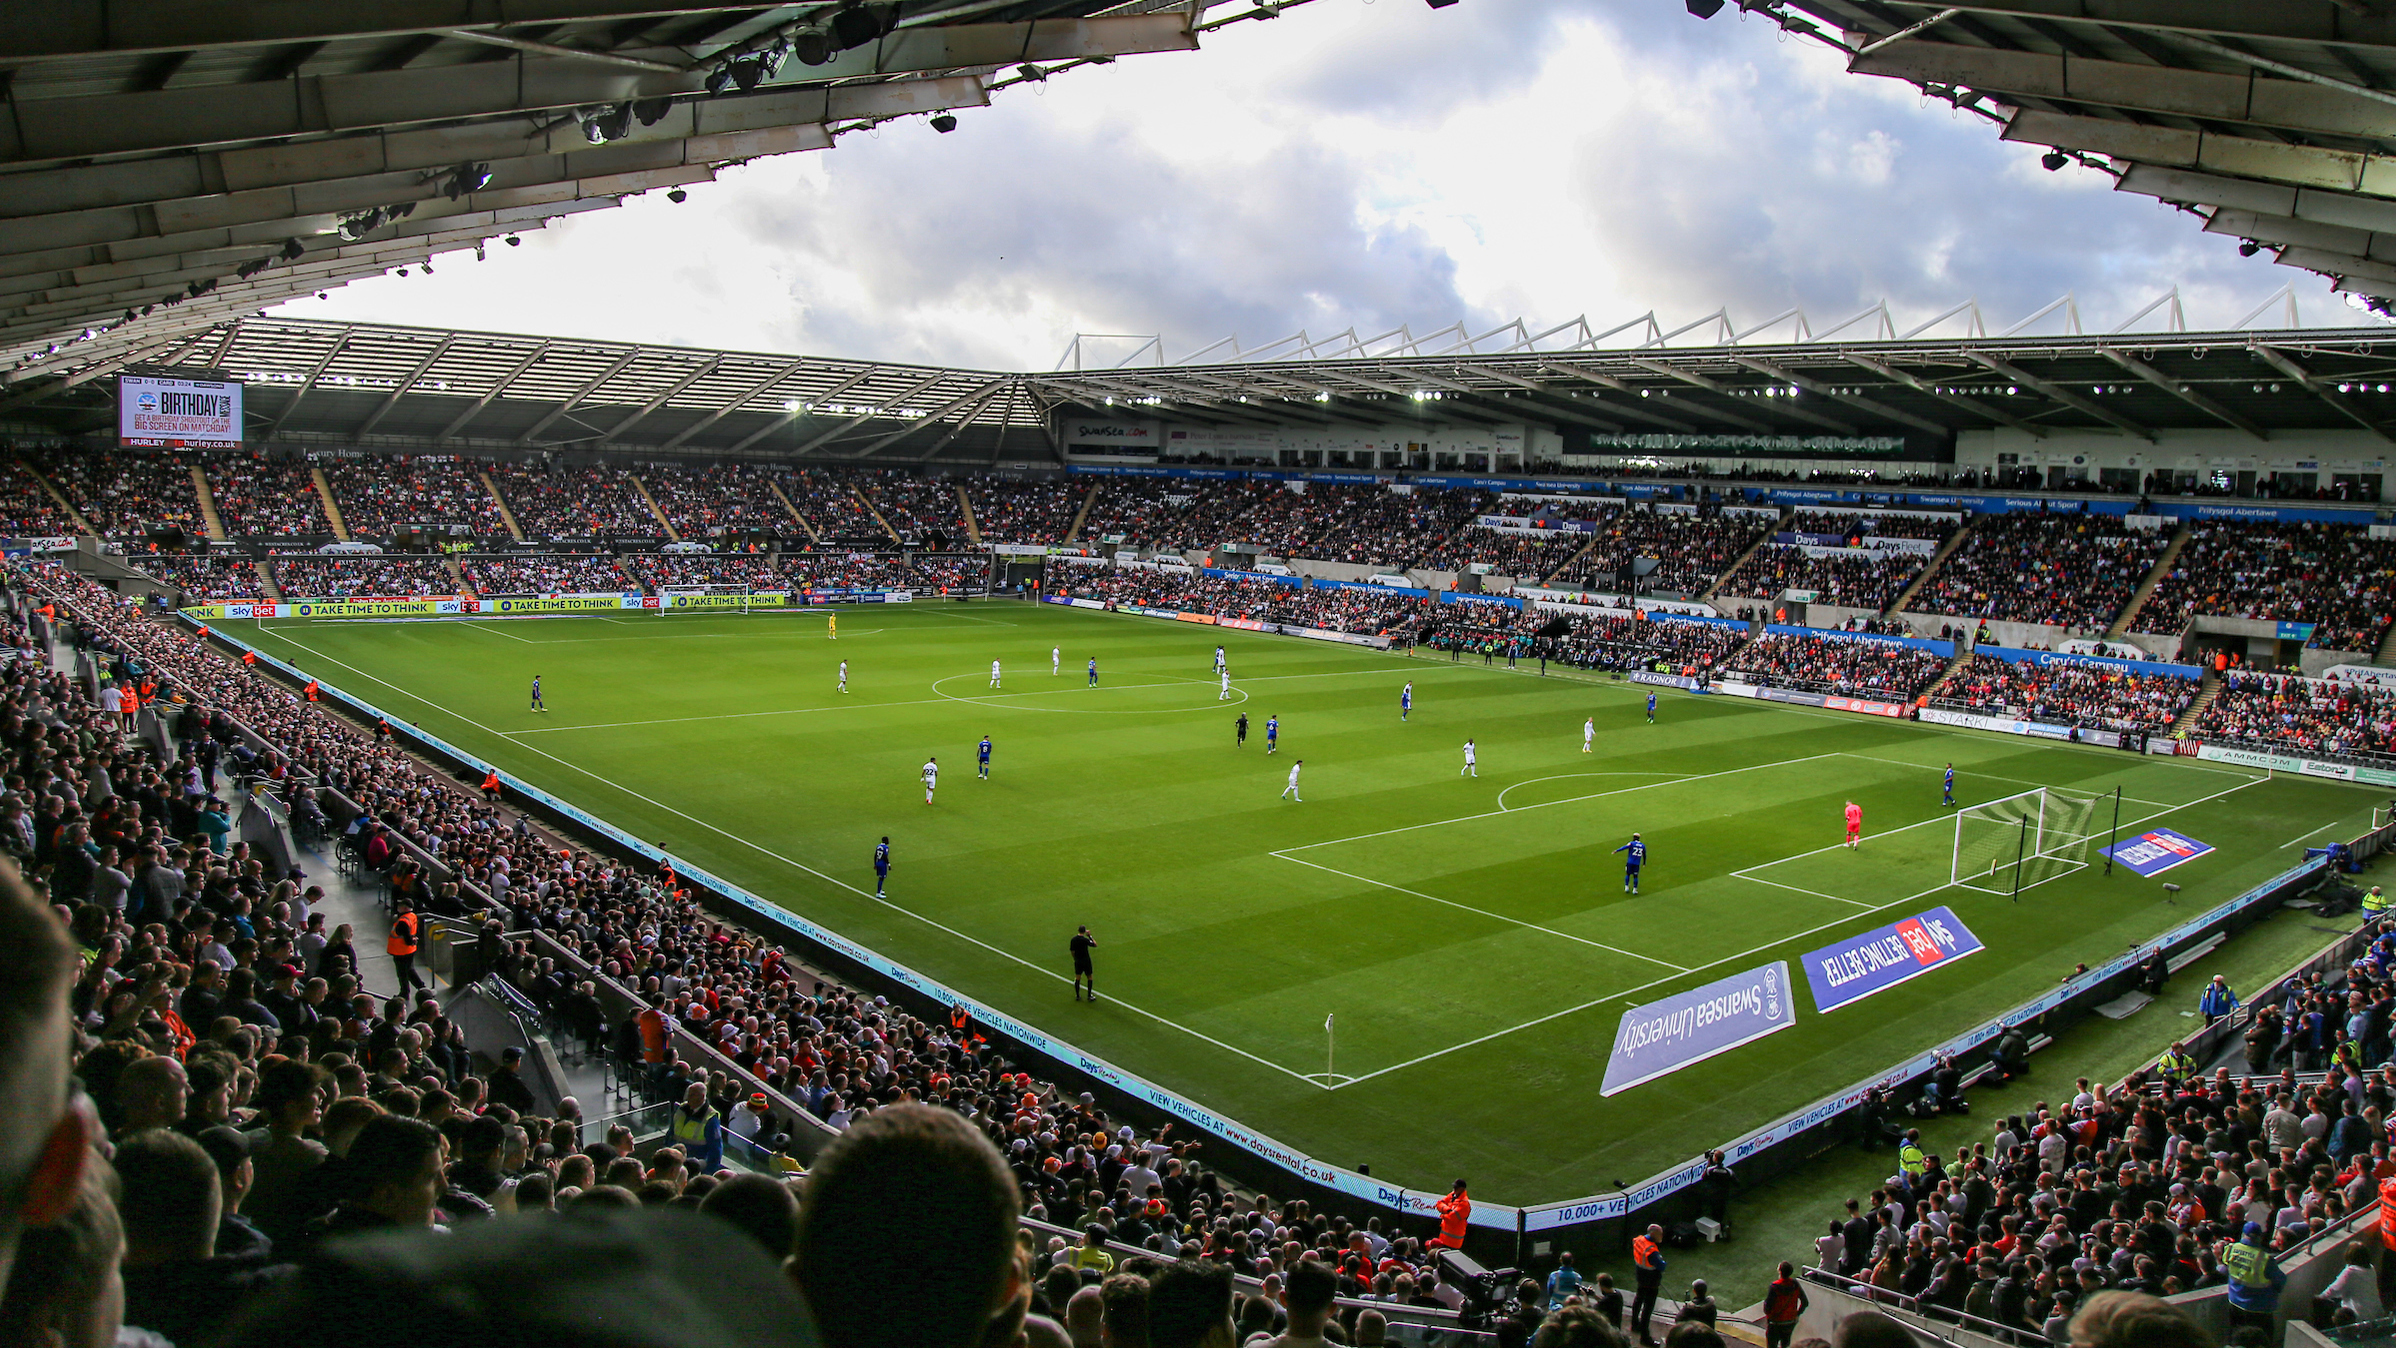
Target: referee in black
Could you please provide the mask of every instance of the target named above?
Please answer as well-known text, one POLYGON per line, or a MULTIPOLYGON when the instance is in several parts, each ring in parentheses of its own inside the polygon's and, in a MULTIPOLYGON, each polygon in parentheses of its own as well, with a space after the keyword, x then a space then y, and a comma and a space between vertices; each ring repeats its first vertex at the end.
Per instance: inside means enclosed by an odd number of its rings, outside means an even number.
POLYGON ((1236 726, 1237 747, 1244 747, 1248 732, 1249 722, 1248 716, 1243 712, 1237 717, 1236 726))
POLYGON ((1086 925, 1080 925, 1069 943, 1073 967, 1076 1000, 1082 1000, 1086 986, 1088 1000, 1096 1002, 1093 965, 1091 952, 1097 944, 1086 925))

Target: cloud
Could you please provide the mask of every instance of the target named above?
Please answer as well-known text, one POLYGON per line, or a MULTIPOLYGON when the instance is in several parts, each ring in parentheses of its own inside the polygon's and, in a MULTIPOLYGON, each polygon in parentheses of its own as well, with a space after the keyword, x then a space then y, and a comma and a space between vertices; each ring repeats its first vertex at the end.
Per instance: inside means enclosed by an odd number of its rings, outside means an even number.
POLYGON ((2089 170, 2042 171, 2037 148, 2002 143, 1991 124, 1888 81, 1847 75, 1838 54, 1729 11, 1705 24, 1650 0, 1472 0, 1436 11, 1407 0, 1314 0, 1275 19, 1218 30, 1201 53, 1129 58, 1002 94, 945 137, 912 120, 846 139, 836 149, 730 169, 677 208, 656 196, 568 220, 478 264, 452 254, 432 276, 366 281, 286 313, 1011 368, 1047 368, 1076 332, 1161 334, 1172 357, 1233 333, 1248 347, 1295 332, 1432 330, 1461 319, 1483 330, 1520 314, 1536 328, 1584 314, 1601 329, 1653 309, 1668 327, 1723 308, 1744 327, 1799 305, 1819 327, 1886 299, 1906 326, 1971 299, 1999 329, 2069 291, 2089 328, 2109 327, 2176 283, 2194 324, 2228 324, 2295 276, 2311 317, 2337 313, 2318 280, 2236 256, 2229 241, 2089 170))

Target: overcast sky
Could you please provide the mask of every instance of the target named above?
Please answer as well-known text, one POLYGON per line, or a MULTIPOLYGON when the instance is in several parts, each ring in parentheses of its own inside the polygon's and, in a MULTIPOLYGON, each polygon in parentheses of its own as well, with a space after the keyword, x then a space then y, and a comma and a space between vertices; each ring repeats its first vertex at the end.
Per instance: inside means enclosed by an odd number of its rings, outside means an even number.
POLYGON ((1419 0, 1313 0, 1272 21, 1239 23, 1207 36, 1203 52, 1132 57, 1002 93, 945 137, 912 120, 814 152, 729 169, 678 207, 656 194, 526 235, 523 247, 448 255, 432 276, 382 277, 279 309, 286 314, 1025 369, 1053 368, 1075 332, 1161 334, 1170 358, 1231 336, 1252 347, 1295 333, 1430 331, 1462 319, 1482 331, 1520 316, 1536 331, 1584 315, 1600 330, 1654 311, 1668 329, 1725 308, 1742 328, 1799 305, 1820 329, 1886 297, 1903 327, 1975 298, 1997 331, 2070 291, 2089 330, 2107 330, 2177 283, 2192 327, 2227 326, 2293 279, 2307 325, 2353 318, 2319 277, 2236 255, 2235 243, 2091 170, 2043 171, 2038 148, 2003 144, 1988 121, 1923 100, 1904 84, 1845 74, 1837 53, 1731 9, 1701 23, 1676 0, 1466 0, 1435 12, 1419 0))

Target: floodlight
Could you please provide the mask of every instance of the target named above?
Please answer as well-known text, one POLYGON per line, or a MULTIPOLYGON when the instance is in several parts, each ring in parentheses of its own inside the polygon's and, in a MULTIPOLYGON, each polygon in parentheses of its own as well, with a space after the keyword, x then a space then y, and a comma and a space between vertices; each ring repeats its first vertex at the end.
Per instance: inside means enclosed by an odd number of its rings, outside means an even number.
POLYGON ((2051 150, 2042 156, 2041 161, 2043 167, 2050 172, 2058 171, 2071 161, 2069 156, 2059 150, 2051 150))
POLYGON ((506 244, 511 247, 515 247, 520 245, 521 241, 520 237, 511 233, 505 239, 506 244))
POLYGON ((930 124, 935 131, 942 134, 953 132, 957 126, 957 119, 952 115, 944 113, 933 116, 930 120, 930 124))
POLYGON ((2261 245, 2253 240, 2243 240, 2238 246, 2238 251, 2242 257, 2253 257, 2260 251, 2261 245))
POLYGON ((687 200, 688 193, 680 188, 674 188, 667 193, 667 198, 671 203, 680 204, 687 200))
POLYGON ((1726 0, 1685 0, 1687 12, 1702 20, 1712 18, 1724 8, 1726 0))
POLYGON ((1036 64, 1026 63, 1019 66, 1017 72, 1020 78, 1029 81, 1045 81, 1048 72, 1036 64))
POLYGON ((793 54, 806 66, 819 66, 828 63, 834 54, 831 35, 819 26, 810 26, 798 30, 792 36, 793 54))
POLYGON ((1457 0, 1426 0, 1429 7, 1435 9, 1445 8, 1457 3, 1457 0))
POLYGON ((831 27, 832 36, 843 50, 875 41, 890 29, 886 17, 863 5, 851 5, 840 10, 833 17, 831 27))
POLYGON ((286 260, 296 260, 305 254, 305 247, 296 236, 288 239, 279 251, 279 255, 286 260))
POLYGON ((720 95, 733 82, 733 73, 729 62, 715 66, 710 72, 704 82, 705 91, 711 95, 720 95))

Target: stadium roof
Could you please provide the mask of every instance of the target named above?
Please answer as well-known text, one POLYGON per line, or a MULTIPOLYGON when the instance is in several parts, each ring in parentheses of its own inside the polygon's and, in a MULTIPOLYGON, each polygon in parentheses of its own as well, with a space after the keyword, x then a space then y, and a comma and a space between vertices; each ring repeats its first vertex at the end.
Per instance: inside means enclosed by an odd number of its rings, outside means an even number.
POLYGON ((88 354, 145 358, 220 320, 660 189, 708 180, 726 164, 831 145, 843 132, 985 104, 996 91, 1129 54, 1193 49, 1208 29, 1269 13, 1260 7, 1206 23, 1207 0, 907 0, 898 3, 714 4, 699 0, 330 0, 317 4, 203 4, 169 0, 52 0, 13 8, 0 33, 0 280, 0 382, 20 384, 88 354))
MULTIPOLYGON (((246 384, 250 440, 406 452, 607 451, 631 455, 832 459, 881 463, 1059 458, 1059 418, 1154 420, 1199 427, 1340 430, 1523 424, 1576 434, 1907 438, 1911 449, 1945 446, 1957 432, 2011 427, 2032 436, 2077 430, 2148 439, 2167 429, 2224 428, 2260 442, 2289 430, 2349 429, 2396 441, 2396 330, 2359 329, 1932 338, 1340 356, 1042 373, 1016 373, 523 335, 248 317, 192 334, 138 369, 238 379, 246 384)), ((75 385, 18 407, 15 415, 72 435, 112 428, 115 408, 102 361, 75 385)))
MULTIPOLYGON (((2231 236, 2282 265, 2327 274, 2341 291, 2396 301, 2396 4, 2377 0, 1741 0, 1740 7, 1843 49, 1854 72, 1897 78, 1990 119, 2006 139, 2051 147, 2050 169, 2076 159, 2115 176, 2117 189, 2179 205, 2208 232, 2231 236)), ((1693 14, 1717 12, 1723 0, 1686 0, 1693 14)))

